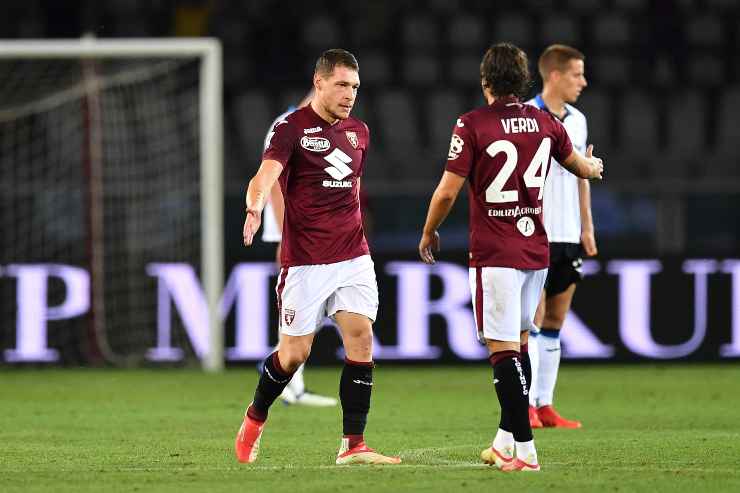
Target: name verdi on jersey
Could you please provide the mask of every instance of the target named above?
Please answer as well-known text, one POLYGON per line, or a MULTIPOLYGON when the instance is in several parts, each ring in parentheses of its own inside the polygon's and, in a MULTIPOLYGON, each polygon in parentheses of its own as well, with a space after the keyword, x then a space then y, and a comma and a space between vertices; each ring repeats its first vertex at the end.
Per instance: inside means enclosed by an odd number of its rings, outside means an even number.
POLYGON ((542 213, 542 206, 534 207, 521 207, 518 205, 514 207, 506 209, 488 209, 488 217, 518 217, 524 215, 538 215, 542 213))
POLYGON ((324 180, 321 185, 326 188, 352 188, 353 184, 351 180, 344 181, 332 180, 324 180))
POLYGON ((506 134, 517 133, 531 133, 540 131, 538 124, 535 118, 525 117, 517 117, 513 118, 508 118, 500 120, 506 134))

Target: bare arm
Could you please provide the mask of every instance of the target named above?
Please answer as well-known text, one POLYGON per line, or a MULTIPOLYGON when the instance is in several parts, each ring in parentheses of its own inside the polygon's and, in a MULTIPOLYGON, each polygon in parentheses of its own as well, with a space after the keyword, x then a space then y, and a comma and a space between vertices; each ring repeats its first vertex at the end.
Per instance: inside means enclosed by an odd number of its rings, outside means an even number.
POLYGON ((284 215, 285 204, 284 203, 284 198, 279 184, 280 183, 276 182, 272 187, 270 195, 270 201, 272 204, 274 216, 279 230, 282 231, 284 215))
MULTIPOLYGON (((284 209, 285 207, 284 200, 279 183, 276 181, 272 188, 270 196, 270 201, 272 204, 272 210, 278 229, 282 236, 282 231, 284 216, 284 209)), ((280 266, 281 251, 282 241, 280 240, 277 244, 275 255, 277 265, 280 266)))
POLYGON ((575 150, 561 163, 566 169, 580 178, 589 179, 602 179, 603 163, 601 159, 592 155, 593 149, 593 145, 589 145, 585 156, 583 156, 575 150))
POLYGON ((272 160, 265 160, 262 163, 256 175, 250 180, 246 196, 246 217, 243 230, 243 240, 245 246, 250 246, 261 223, 261 214, 273 186, 282 171, 283 167, 280 162, 272 160))
POLYGON ((435 261, 431 250, 439 250, 439 237, 437 230, 449 213, 465 181, 465 178, 449 171, 445 171, 440 182, 433 195, 430 204, 419 247, 419 251, 421 258, 425 263, 433 264, 435 261))
POLYGON ((578 183, 581 224, 581 243, 587 256, 595 256, 598 252, 595 239, 595 235, 591 209, 590 182, 585 179, 579 179, 578 183))

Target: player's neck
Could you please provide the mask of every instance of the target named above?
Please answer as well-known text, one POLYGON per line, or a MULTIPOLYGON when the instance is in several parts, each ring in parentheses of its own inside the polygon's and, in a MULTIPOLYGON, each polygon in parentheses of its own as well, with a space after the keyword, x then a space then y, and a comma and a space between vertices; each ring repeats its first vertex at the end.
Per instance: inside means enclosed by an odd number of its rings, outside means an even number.
POLYGON ((500 97, 496 97, 491 93, 487 91, 483 93, 488 105, 492 104, 496 101, 504 99, 518 99, 513 95, 509 95, 500 97))
POLYGON ((564 116, 566 112, 565 104, 565 100, 547 87, 545 87, 542 92, 542 98, 548 110, 555 115, 560 118, 564 116))
POLYGON ((339 119, 334 117, 321 106, 316 99, 310 101, 310 105, 313 110, 319 117, 327 122, 332 125, 339 121, 339 119))

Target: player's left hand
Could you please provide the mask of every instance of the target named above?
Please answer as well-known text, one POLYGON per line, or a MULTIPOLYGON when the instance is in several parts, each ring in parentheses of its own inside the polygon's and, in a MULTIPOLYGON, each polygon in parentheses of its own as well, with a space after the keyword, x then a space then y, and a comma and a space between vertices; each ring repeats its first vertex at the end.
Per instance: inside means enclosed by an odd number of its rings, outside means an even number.
POLYGON ((581 243, 586 256, 592 257, 598 254, 598 250, 596 245, 595 236, 593 230, 584 230, 581 234, 581 243))
POLYGON ((251 210, 247 210, 247 213, 243 229, 243 242, 244 246, 250 246, 252 243, 255 235, 259 228, 261 224, 261 213, 257 211, 251 210))
POLYGON ((432 251, 440 251, 440 238, 438 232, 434 231, 433 233, 423 233, 419 246, 419 253, 423 262, 427 264, 434 264, 435 260, 432 251))

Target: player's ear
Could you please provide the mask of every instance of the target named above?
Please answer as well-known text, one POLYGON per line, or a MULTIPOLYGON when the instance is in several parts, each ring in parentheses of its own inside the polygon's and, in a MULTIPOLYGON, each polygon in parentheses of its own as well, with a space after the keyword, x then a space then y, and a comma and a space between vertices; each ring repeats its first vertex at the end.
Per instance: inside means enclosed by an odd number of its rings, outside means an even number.
POLYGON ((313 79, 313 83, 314 91, 320 91, 321 77, 319 73, 315 73, 313 79))
POLYGON ((481 82, 481 88, 483 93, 484 99, 488 104, 492 98, 493 100, 493 95, 489 87, 482 81, 481 82))

